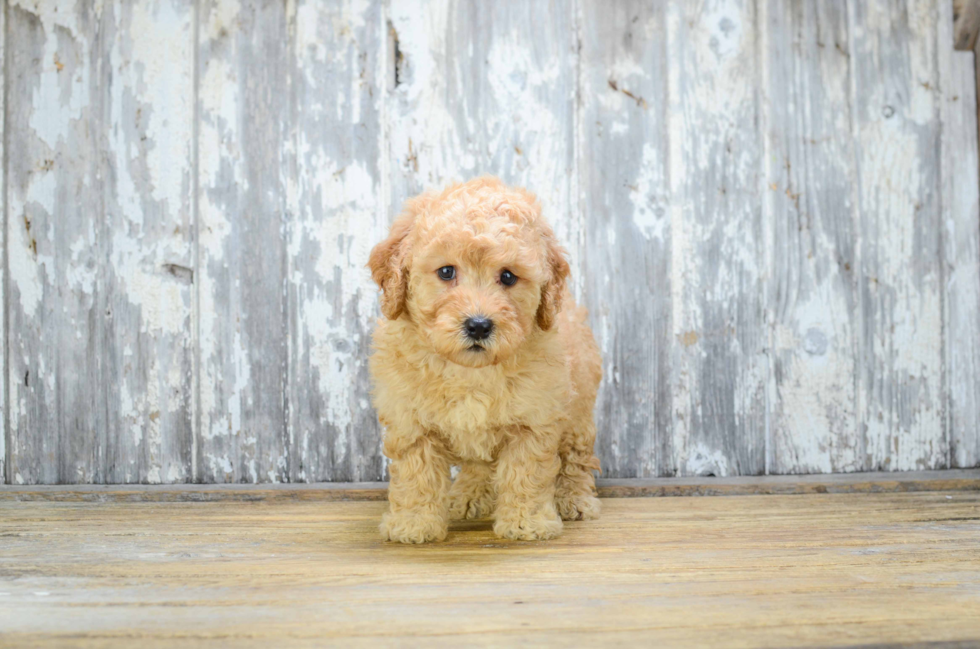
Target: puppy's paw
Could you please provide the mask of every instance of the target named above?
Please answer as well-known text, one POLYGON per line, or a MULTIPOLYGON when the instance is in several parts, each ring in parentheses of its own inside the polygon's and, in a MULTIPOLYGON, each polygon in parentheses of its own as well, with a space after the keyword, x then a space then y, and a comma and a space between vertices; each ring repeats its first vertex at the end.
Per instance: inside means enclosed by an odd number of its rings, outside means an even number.
POLYGON ((598 498, 590 494, 558 494, 555 499, 555 505, 562 520, 570 521, 579 520, 593 520, 599 518, 601 511, 601 504, 598 498))
POLYGON ((414 544, 445 540, 448 532, 448 524, 445 517, 435 515, 427 512, 409 511, 389 512, 383 514, 380 530, 383 539, 401 543, 414 544))
POLYGON ((454 494, 450 493, 450 520, 477 519, 488 518, 493 512, 493 499, 489 491, 484 490, 482 493, 476 495, 460 493, 454 494))
POLYGON ((520 518, 498 518, 495 522, 493 528, 494 533, 500 537, 515 540, 543 540, 555 538, 561 534, 563 527, 562 520, 552 513, 520 518))

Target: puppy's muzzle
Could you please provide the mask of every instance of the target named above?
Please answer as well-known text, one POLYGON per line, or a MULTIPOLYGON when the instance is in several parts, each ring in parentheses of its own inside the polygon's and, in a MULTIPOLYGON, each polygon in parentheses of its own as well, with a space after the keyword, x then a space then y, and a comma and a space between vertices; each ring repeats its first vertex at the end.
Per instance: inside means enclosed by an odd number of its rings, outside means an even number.
POLYGON ((469 317, 464 323, 463 328, 468 338, 475 341, 481 341, 486 339, 491 335, 493 328, 493 321, 483 316, 469 317))

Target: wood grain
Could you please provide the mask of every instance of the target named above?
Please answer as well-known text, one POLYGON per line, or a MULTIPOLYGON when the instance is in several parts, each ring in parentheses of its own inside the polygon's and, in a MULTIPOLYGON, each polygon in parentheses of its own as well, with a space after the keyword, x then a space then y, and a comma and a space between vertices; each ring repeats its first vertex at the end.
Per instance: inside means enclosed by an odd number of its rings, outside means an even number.
POLYGON ((367 370, 371 333, 378 314, 377 289, 364 266, 372 246, 386 235, 388 220, 383 197, 382 158, 386 153, 383 140, 382 111, 388 67, 384 49, 388 34, 383 24, 381 3, 321 2, 312 0, 298 2, 291 32, 296 60, 291 82, 295 103, 286 143, 287 157, 294 160, 288 192, 288 296, 289 376, 287 389, 290 481, 382 480, 384 469, 377 418, 370 404, 370 382, 367 370))
POLYGON ((604 378, 595 407, 601 432, 596 443, 604 474, 624 477, 647 477, 676 474, 678 465, 672 449, 671 350, 678 344, 672 335, 670 189, 667 167, 669 146, 667 86, 666 3, 588 1, 581 3, 579 67, 578 167, 580 200, 586 218, 585 241, 580 272, 593 329, 602 352, 604 378))
POLYGON ((950 449, 950 462, 952 467, 970 467, 980 465, 980 379, 980 320, 974 315, 980 311, 980 233, 977 226, 980 221, 980 194, 976 178, 979 170, 976 95, 974 84, 974 54, 970 52, 954 52, 950 58, 950 77, 944 85, 943 99, 945 109, 943 142, 945 178, 944 199, 949 203, 945 210, 944 237, 945 276, 944 315, 946 350, 947 421, 950 449))
POLYGON ((106 149, 103 177, 106 240, 105 287, 107 299, 105 326, 105 386, 91 386, 94 391, 107 393, 107 427, 105 445, 105 481, 112 483, 186 482, 192 479, 193 394, 194 346, 192 322, 194 267, 193 179, 194 173, 194 3, 187 0, 160 0, 150 3, 107 2, 104 24, 107 56, 101 65, 110 67, 105 88, 106 149))
POLYGON ((705 3, 675 2, 669 6, 666 29, 668 69, 671 257, 672 359, 673 446, 679 475, 713 475, 760 474, 765 471, 768 359, 768 337, 765 319, 765 279, 768 272, 762 209, 762 115, 759 94, 762 75, 756 43, 761 36, 755 2, 732 1, 705 3))
POLYGON ((7 319, 9 439, 7 472, 13 483, 97 483, 106 480, 107 398, 101 387, 107 385, 107 324, 109 304, 105 279, 109 241, 104 214, 106 168, 102 157, 107 135, 108 42, 105 36, 112 10, 84 4, 70 8, 11 2, 7 16, 8 69, 19 73, 7 79, 6 150, 18 153, 6 156, 8 292, 6 296, 7 319))
POLYGON ((682 477, 633 480, 609 479, 597 481, 600 497, 607 498, 718 496, 833 494, 841 494, 940 491, 980 491, 980 470, 954 470, 794 475, 744 476, 721 478, 682 477))
MULTIPOLYGON (((597 484, 600 497, 609 498, 818 494, 912 492, 935 491, 980 491, 980 469, 933 471, 760 476, 740 476, 720 478, 691 477, 635 479, 598 479, 597 484)), ((386 500, 387 482, 340 483, 310 484, 265 484, 99 485, 59 485, 5 486, 0 489, 0 501, 101 502, 190 502, 320 501, 364 501, 386 500)))
POLYGON ((865 470, 907 470, 945 467, 948 460, 943 418, 942 328, 941 205, 939 90, 936 37, 938 20, 937 4, 929 0, 904 2, 850 3, 853 110, 858 173, 859 287, 862 321, 859 348, 859 420, 864 423, 865 470))
POLYGON ((4 308, 0 479, 14 484, 344 481, 382 480, 386 471, 364 363, 378 306, 363 263, 406 197, 452 180, 489 172, 537 191, 573 262, 574 291, 587 308, 606 363, 597 411, 598 449, 606 477, 709 476, 980 466, 980 240, 975 91, 970 87, 970 53, 953 54, 954 7, 929 0, 836 1, 750 0, 577 3, 347 0, 274 3, 248 0, 42 3, 10 0, 3 11, 4 67, 4 308))
POLYGON ((776 0, 766 3, 766 93, 769 108, 767 112, 765 209, 771 230, 772 271, 767 293, 772 322, 771 418, 768 469, 770 473, 825 473, 860 470, 864 465, 864 452, 857 414, 855 341, 860 327, 856 291, 854 192, 849 190, 855 175, 855 155, 850 129, 849 37, 846 2, 786 2, 776 0))
MULTIPOLYGON (((10 481, 7 475, 7 440, 9 436, 7 378, 8 340, 6 331, 8 310, 6 297, 9 278, 7 251, 7 225, 8 215, 6 181, 6 138, 4 125, 0 124, 0 178, 0 206, 2 206, 3 224, 0 233, 0 260, 2 260, 2 278, 0 278, 0 303, 4 312, 0 316, 0 485, 10 481)), ((1 114, 6 115, 6 92, 5 73, 6 52, 5 48, 7 4, 4 2, 0 16, 0 61, 5 62, 0 68, 0 106, 1 114)))
POLYGON ((575 164, 574 100, 578 81, 574 13, 564 5, 535 2, 474 3, 417 0, 389 3, 391 73, 388 78, 387 126, 389 133, 390 212, 397 214, 404 200, 422 190, 482 174, 496 174, 507 182, 528 187, 538 195, 546 214, 574 261, 578 261, 581 229, 577 197, 573 195, 573 171, 575 164))
POLYGON ((976 560, 976 540, 980 527, 980 493, 943 492, 912 494, 862 494, 681 499, 622 499, 605 501, 602 520, 569 524, 561 538, 544 544, 497 540, 483 520, 454 525, 446 543, 407 548, 379 542, 376 527, 384 503, 301 502, 289 503, 0 503, 0 627, 4 646, 173 646, 281 646, 406 644, 436 646, 640 645, 746 647, 905 645, 928 642, 980 642, 980 567, 976 560))
POLYGON ((196 291, 199 337, 199 432, 196 442, 196 480, 211 482, 280 482, 290 478, 286 400, 288 343, 285 287, 288 259, 285 238, 289 173, 283 145, 290 131, 293 96, 289 86, 293 66, 288 28, 292 21, 280 4, 218 0, 202 3, 199 9, 199 60, 198 261, 196 291))

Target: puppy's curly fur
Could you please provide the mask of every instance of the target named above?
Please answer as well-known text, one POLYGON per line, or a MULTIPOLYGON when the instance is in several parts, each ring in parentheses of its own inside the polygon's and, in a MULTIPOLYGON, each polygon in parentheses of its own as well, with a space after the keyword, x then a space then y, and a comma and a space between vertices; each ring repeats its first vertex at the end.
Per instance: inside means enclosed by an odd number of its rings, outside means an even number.
POLYGON ((374 383, 374 401, 385 432, 384 451, 391 460, 388 510, 380 527, 384 539, 411 544, 445 539, 450 519, 493 517, 495 534, 510 539, 548 539, 560 534, 563 520, 596 518, 600 511, 592 471, 600 468, 594 453, 595 431, 593 409, 601 374, 600 357, 583 308, 576 307, 566 288, 569 265, 534 196, 523 189, 508 188, 496 178, 482 177, 410 199, 386 238, 373 249, 369 264, 374 279, 382 289, 382 318, 376 330, 370 368, 374 383), (492 319, 493 329, 486 340, 466 335, 466 320, 475 317, 492 319), (500 280, 505 269, 518 278, 512 286, 500 280), (452 464, 462 467, 454 482, 449 476, 452 464))

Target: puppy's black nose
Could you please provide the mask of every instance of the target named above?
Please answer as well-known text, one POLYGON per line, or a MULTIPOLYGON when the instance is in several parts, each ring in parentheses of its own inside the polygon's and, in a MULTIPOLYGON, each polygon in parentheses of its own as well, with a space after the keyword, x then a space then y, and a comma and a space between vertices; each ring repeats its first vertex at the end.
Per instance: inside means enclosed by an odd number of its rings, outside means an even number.
POLYGON ((464 323, 464 328, 469 339, 482 340, 489 337, 493 328, 493 322, 488 318, 481 316, 475 316, 467 319, 464 323))

